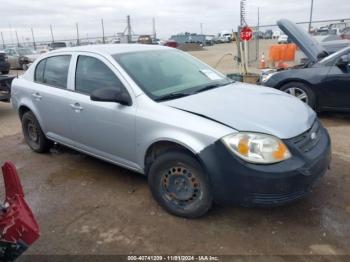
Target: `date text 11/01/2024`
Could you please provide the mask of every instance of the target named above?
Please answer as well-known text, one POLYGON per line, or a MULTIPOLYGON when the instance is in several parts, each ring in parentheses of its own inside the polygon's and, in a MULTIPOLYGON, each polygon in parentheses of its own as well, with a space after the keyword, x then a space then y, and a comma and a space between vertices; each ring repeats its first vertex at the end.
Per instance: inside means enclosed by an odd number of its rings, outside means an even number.
POLYGON ((178 256, 174 255, 176 256, 129 256, 127 257, 127 261, 190 261, 188 262, 195 261, 220 261, 219 257, 217 256, 200 255, 198 256, 178 256))

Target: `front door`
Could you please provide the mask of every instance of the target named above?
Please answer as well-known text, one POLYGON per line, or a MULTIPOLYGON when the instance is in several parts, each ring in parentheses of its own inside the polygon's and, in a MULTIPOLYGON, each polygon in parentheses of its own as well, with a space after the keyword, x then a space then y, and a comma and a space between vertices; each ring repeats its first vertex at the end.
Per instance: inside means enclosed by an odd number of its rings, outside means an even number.
MULTIPOLYGON (((327 76, 323 85, 326 88, 325 93, 326 91, 325 105, 328 107, 335 108, 350 109, 350 64, 342 66, 333 65, 327 76)), ((350 56, 350 52, 346 55, 350 56)))
POLYGON ((114 67, 104 58, 97 55, 78 55, 76 64, 75 83, 75 92, 70 96, 71 104, 70 117, 71 123, 74 133, 74 140, 78 143, 78 147, 82 150, 103 158, 131 168, 139 168, 134 164, 136 160, 135 153, 135 105, 127 106, 112 102, 99 102, 90 100, 90 94, 95 90, 101 88, 113 88, 120 87, 125 88, 120 80, 114 67))

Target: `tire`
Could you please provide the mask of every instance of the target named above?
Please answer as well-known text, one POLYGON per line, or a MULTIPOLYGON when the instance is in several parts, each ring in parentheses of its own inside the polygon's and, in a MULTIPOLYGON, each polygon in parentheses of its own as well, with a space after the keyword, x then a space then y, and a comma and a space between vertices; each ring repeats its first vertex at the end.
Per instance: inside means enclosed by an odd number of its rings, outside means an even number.
POLYGON ((33 113, 29 111, 24 114, 21 121, 22 121, 22 129, 25 140, 29 146, 32 150, 38 153, 43 153, 48 152, 52 145, 52 141, 48 140, 42 131, 41 127, 40 127, 39 123, 33 113))
POLYGON ((22 70, 25 71, 28 69, 28 65, 26 64, 22 64, 21 67, 22 70))
POLYGON ((280 90, 287 93, 292 95, 298 98, 307 104, 312 108, 315 109, 316 105, 316 100, 314 92, 312 91, 310 87, 303 83, 299 82, 289 82, 281 87, 280 90), (306 98, 304 99, 301 98, 305 95, 306 95, 306 98), (293 88, 294 90, 294 95, 293 92, 293 88))
POLYGON ((9 74, 9 70, 5 71, 2 71, 2 74, 9 74))
POLYGON ((158 156, 152 164, 148 173, 148 182, 153 196, 156 200, 165 210, 174 215, 187 218, 196 218, 204 215, 211 208, 213 200, 208 178, 198 161, 192 156, 185 151, 177 150, 172 150, 164 153, 158 156))

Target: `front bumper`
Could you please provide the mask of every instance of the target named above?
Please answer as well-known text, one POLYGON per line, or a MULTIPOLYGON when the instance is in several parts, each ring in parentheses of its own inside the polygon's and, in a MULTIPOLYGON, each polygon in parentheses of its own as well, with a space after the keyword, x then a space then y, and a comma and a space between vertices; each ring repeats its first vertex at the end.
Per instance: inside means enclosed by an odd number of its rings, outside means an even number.
POLYGON ((215 201, 221 203, 234 203, 246 206, 276 206, 285 204, 294 201, 303 197, 308 193, 317 180, 325 174, 329 167, 331 159, 331 144, 329 134, 317 120, 311 129, 297 137, 292 139, 284 140, 292 155, 292 158, 279 163, 267 165, 260 165, 248 163, 239 158, 230 152, 223 143, 219 141, 200 152, 199 156, 205 168, 210 180, 215 201), (317 133, 316 139, 311 139, 311 133, 317 133))

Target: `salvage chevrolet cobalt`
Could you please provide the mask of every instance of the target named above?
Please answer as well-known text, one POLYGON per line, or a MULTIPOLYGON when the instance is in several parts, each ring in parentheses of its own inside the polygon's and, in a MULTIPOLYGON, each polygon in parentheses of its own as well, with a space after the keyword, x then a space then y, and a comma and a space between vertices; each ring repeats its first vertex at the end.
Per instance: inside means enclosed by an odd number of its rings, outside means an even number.
POLYGON ((284 204, 301 198, 306 195, 317 179, 324 175, 329 166, 331 153, 329 136, 310 107, 296 98, 277 90, 232 81, 200 61, 181 51, 165 47, 135 45, 106 45, 86 46, 56 50, 45 55, 33 63, 23 76, 13 81, 12 90, 12 102, 21 119, 25 140, 33 150, 40 153, 48 151, 53 141, 146 175, 153 195, 160 205, 172 214, 192 218, 201 216, 209 210, 213 202, 238 203, 247 206, 271 206, 284 204))

